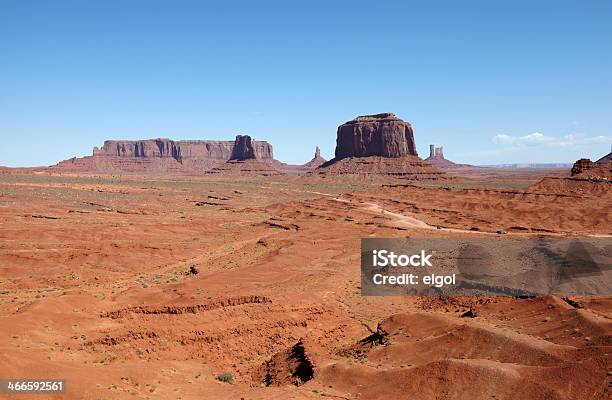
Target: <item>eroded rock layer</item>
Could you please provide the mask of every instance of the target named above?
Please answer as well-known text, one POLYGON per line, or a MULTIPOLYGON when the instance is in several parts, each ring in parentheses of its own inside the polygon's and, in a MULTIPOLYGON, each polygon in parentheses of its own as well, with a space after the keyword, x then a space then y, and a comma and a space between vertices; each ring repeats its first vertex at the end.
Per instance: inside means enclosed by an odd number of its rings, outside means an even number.
POLYGON ((237 135, 234 144, 230 160, 264 159, 273 159, 272 151, 271 147, 262 149, 249 135, 237 135))
POLYGON ((442 178, 446 175, 418 157, 414 137, 412 126, 391 113, 361 116, 343 124, 338 128, 335 158, 323 164, 312 173, 320 175, 369 175, 392 176, 398 178, 413 180, 429 180, 442 178))
POLYGON ((590 159, 583 158, 576 161, 571 170, 571 176, 580 178, 603 179, 607 180, 612 179, 612 162, 609 158, 606 159, 609 155, 593 163, 590 159))
POLYGON ((278 162, 272 158, 272 149, 267 153, 263 153, 256 147, 256 143, 249 135, 238 135, 235 140, 232 154, 230 159, 226 162, 211 169, 208 173, 217 174, 242 175, 259 175, 264 176, 279 175, 284 174, 277 169, 278 162))
POLYGON ((391 113, 384 113, 372 115, 360 116, 339 126, 337 133, 337 144, 335 154, 335 158, 379 156, 384 157, 401 157, 413 155, 417 155, 412 126, 391 113))
POLYGON ((574 176, 578 175, 593 168, 594 164, 590 159, 582 158, 575 162, 571 170, 571 175, 574 176))
POLYGON ((373 156, 371 157, 351 157, 325 163, 321 167, 312 172, 319 175, 355 175, 366 176, 375 175, 393 177, 400 179, 415 180, 434 180, 447 178, 446 174, 416 156, 409 156, 398 158, 390 158, 373 156))
POLYGON ((221 174, 226 175, 249 176, 253 175, 262 176, 270 176, 283 175, 285 174, 276 167, 277 163, 270 161, 255 159, 249 159, 245 160, 230 160, 218 166, 217 166, 206 172, 208 174, 221 174))
POLYGON ((107 140, 101 148, 94 147, 92 156, 65 160, 50 168, 64 171, 77 172, 152 172, 156 173, 171 172, 192 172, 205 171, 224 163, 232 158, 243 160, 247 150, 256 158, 264 160, 273 160, 273 154, 272 146, 264 141, 253 141, 249 136, 237 136, 242 140, 228 141, 212 141, 196 140, 176 141, 169 139, 154 139, 134 141, 125 141, 107 140))
POLYGON ((453 169, 474 168, 473 166, 465 164, 458 164, 445 158, 443 151, 443 147, 435 147, 431 143, 429 157, 424 160, 429 163, 435 167, 441 169, 453 169))
POLYGON ((326 162, 325 158, 322 157, 320 153, 320 149, 317 145, 313 159, 303 165, 304 169, 310 170, 314 169, 320 166, 326 162))

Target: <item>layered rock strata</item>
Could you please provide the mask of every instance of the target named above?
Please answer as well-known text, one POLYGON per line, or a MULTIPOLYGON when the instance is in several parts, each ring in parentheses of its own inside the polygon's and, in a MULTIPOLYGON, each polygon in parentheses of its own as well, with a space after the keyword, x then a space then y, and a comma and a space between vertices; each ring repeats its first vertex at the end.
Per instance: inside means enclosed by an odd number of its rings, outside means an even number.
POLYGON ((413 180, 429 180, 442 178, 446 175, 418 157, 412 126, 391 113, 385 113, 372 115, 360 116, 341 125, 337 131, 337 143, 335 153, 335 158, 323 164, 312 173, 320 175, 367 175, 390 176, 398 178, 413 180))
POLYGON ((247 135, 238 135, 235 140, 232 153, 230 159, 226 162, 211 169, 206 173, 213 174, 240 175, 250 175, 271 176, 284 174, 277 168, 279 162, 273 159, 271 146, 269 152, 262 152, 256 146, 257 142, 247 135))
POLYGON ((158 173, 169 172, 202 172, 224 163, 232 158, 244 156, 244 145, 248 147, 250 154, 261 160, 273 160, 273 153, 272 146, 264 141, 251 141, 247 144, 245 139, 230 141, 216 141, 194 140, 176 141, 169 139, 151 139, 147 140, 129 141, 107 140, 101 148, 94 147, 92 156, 73 158, 61 162, 50 168, 63 171, 86 172, 106 172, 110 173, 121 172, 145 173, 150 172, 158 173))
POLYGON ((583 158, 576 161, 571 170, 571 176, 579 178, 602 179, 608 180, 612 179, 612 159, 607 158, 609 155, 593 163, 590 159, 583 158))
POLYGON ((335 154, 336 160, 348 157, 366 157, 370 156, 393 157, 417 156, 412 126, 391 113, 384 113, 372 115, 360 116, 339 126, 337 132, 337 144, 335 154))

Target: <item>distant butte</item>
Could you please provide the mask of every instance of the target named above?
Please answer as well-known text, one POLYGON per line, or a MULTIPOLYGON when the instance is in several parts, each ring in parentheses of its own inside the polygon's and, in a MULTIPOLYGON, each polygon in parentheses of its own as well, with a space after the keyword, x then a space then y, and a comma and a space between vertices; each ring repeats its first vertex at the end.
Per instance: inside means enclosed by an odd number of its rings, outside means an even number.
POLYGON ((337 132, 335 158, 321 165, 313 172, 322 175, 383 175, 412 180, 434 180, 444 177, 444 173, 438 170, 418 157, 412 126, 391 113, 383 113, 371 115, 360 116, 339 126, 337 132))
POLYGON ((325 163, 327 160, 320 155, 320 149, 317 145, 313 159, 303 165, 303 168, 309 170, 315 169, 325 163))
POLYGON ((458 164, 451 161, 445 158, 443 151, 443 147, 437 147, 436 148, 434 144, 430 144, 430 150, 429 157, 424 160, 428 162, 436 168, 445 169, 470 168, 477 168, 467 164, 458 164))
POLYGON ((204 172, 222 164, 231 159, 252 155, 261 160, 273 160, 273 153, 272 146, 264 141, 253 141, 247 136, 242 136, 247 139, 231 141, 192 140, 176 141, 169 139, 153 139, 132 141, 116 140, 107 140, 101 148, 94 147, 92 156, 73 158, 61 162, 50 168, 54 170, 72 172, 91 172, 114 173, 120 172, 133 173, 185 173, 204 172), (245 153, 247 147, 250 154, 245 153))
POLYGON ((230 159, 226 162, 213 168, 206 173, 211 174, 238 175, 254 175, 265 176, 284 175, 277 167, 279 161, 273 160, 272 148, 257 148, 257 142, 247 135, 237 135, 233 146, 233 150, 230 159))
POLYGON ((271 146, 262 147, 256 145, 255 141, 248 135, 237 135, 234 144, 230 160, 244 161, 250 159, 273 159, 272 148, 271 146))
POLYGON ((596 179, 603 179, 608 180, 612 179, 612 152, 611 152, 594 162, 586 158, 581 158, 575 162, 571 170, 571 177, 578 177, 596 179))
POLYGON ((348 157, 361 157, 376 156, 393 158, 417 155, 412 126, 391 113, 384 113, 372 115, 360 116, 341 125, 337 132, 337 144, 335 154, 336 161, 348 157))

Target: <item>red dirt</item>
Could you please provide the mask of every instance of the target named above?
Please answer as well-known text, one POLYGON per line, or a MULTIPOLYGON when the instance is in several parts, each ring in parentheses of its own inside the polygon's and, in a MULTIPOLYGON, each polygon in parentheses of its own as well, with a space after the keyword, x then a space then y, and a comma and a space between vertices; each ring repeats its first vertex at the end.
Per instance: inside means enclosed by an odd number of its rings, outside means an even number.
POLYGON ((363 179, 372 175, 379 176, 383 176, 387 179, 392 178, 405 180, 432 181, 447 178, 443 171, 438 170, 428 163, 416 156, 408 156, 393 158, 371 156, 369 157, 349 157, 338 160, 332 160, 322 165, 311 173, 316 175, 331 176, 356 175, 363 179))
POLYGON ((66 378, 67 393, 53 398, 311 399, 330 398, 353 399, 610 399, 612 360, 612 298, 454 298, 366 297, 360 296, 359 239, 365 237, 453 237, 476 227, 482 235, 506 228, 511 235, 550 234, 610 235, 611 186, 585 181, 549 181, 527 188, 536 178, 525 175, 522 188, 484 189, 506 185, 507 175, 470 176, 453 179, 453 189, 410 186, 374 186, 369 180, 348 183, 342 178, 312 176, 232 177, 126 177, 0 173, 0 378, 66 378), (232 373, 233 383, 219 381, 221 373, 232 373), (460 317, 470 309, 476 318, 460 317), (481 188, 461 189, 464 184, 481 188), (451 229, 434 229, 439 224, 451 229))

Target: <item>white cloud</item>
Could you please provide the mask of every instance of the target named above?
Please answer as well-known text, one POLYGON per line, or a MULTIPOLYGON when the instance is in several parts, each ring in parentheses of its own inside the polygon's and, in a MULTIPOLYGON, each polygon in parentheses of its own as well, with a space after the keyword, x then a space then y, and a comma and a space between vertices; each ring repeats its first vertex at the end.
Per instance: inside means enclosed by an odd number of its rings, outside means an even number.
POLYGON ((493 143, 498 144, 512 144, 515 142, 515 138, 506 134, 499 134, 493 137, 493 143))
POLYGON ((581 145, 598 144, 608 144, 612 143, 612 136, 605 136, 603 135, 590 137, 582 134, 571 134, 563 136, 551 136, 543 134, 539 132, 536 132, 521 136, 513 136, 505 134, 501 134, 495 135, 492 139, 493 143, 498 145, 514 147, 534 146, 557 147, 572 147, 581 145))

